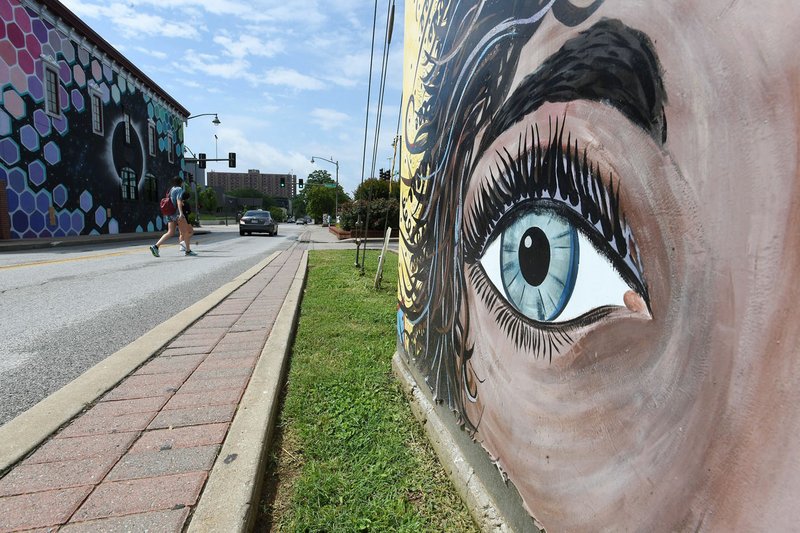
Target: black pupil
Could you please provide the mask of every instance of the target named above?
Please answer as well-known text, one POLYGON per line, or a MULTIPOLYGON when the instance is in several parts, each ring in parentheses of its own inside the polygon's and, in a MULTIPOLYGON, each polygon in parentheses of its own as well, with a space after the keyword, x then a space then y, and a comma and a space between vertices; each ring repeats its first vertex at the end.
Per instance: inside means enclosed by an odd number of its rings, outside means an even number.
POLYGON ((545 279, 549 270, 551 253, 549 241, 545 233, 538 227, 530 227, 522 237, 519 244, 519 262, 522 274, 527 283, 533 286, 539 286, 545 279))

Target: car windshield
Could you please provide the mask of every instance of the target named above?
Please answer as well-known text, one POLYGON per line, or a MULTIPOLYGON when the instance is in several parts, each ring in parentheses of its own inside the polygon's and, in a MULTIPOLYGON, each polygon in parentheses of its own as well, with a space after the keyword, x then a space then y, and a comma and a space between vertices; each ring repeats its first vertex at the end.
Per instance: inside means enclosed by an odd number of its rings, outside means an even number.
POLYGON ((269 215, 269 213, 260 211, 249 211, 245 212, 244 216, 260 216, 265 217, 269 215))

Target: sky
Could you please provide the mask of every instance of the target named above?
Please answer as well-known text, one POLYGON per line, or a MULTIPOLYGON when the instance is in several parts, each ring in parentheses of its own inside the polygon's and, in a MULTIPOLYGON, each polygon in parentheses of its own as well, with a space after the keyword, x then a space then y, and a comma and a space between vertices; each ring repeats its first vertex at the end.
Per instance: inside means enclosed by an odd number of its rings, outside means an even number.
MULTIPOLYGON (((335 165, 322 161, 310 163, 312 155, 339 161, 339 183, 351 196, 363 177, 371 177, 382 56, 389 0, 378 0, 366 157, 363 166, 371 46, 375 2, 366 0, 128 0, 122 3, 105 0, 60 0, 66 6, 194 115, 217 113, 221 124, 213 126, 213 116, 191 118, 184 128, 186 146, 194 153, 206 152, 208 158, 226 158, 229 151, 237 153, 237 173, 256 168, 263 173, 294 173, 301 179, 316 169, 327 170, 335 178, 335 165)), ((397 2, 386 74, 386 85, 375 169, 390 168, 400 106, 402 79, 403 1, 397 2)), ((209 163, 207 170, 229 171, 227 162, 209 163)))

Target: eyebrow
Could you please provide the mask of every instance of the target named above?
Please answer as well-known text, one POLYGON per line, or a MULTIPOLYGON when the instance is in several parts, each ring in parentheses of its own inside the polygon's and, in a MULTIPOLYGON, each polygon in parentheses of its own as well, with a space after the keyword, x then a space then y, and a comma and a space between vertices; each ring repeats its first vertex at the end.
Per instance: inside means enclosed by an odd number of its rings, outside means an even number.
POLYGON ((494 116, 483 138, 479 153, 483 153, 496 137, 546 102, 567 102, 575 100, 588 100, 602 102, 615 108, 632 122, 643 129, 659 144, 666 143, 667 129, 664 109, 667 99, 663 84, 660 65, 654 47, 647 34, 630 28, 617 19, 603 19, 567 42, 556 52, 547 58, 536 71, 526 76, 494 116))

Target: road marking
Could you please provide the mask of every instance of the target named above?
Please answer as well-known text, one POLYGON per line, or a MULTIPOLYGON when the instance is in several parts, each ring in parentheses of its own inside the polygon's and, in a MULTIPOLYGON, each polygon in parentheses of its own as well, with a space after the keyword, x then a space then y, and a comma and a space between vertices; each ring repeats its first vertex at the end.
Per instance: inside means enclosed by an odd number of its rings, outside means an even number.
MULTIPOLYGON (((137 254, 145 252, 150 253, 148 249, 142 249, 138 248, 119 252, 114 252, 67 258, 35 261, 10 265, 0 266, 0 270, 6 270, 19 268, 40 266, 73 262, 127 255, 137 254)), ((177 245, 163 245, 159 247, 160 251, 166 248, 174 247, 177 245)))

